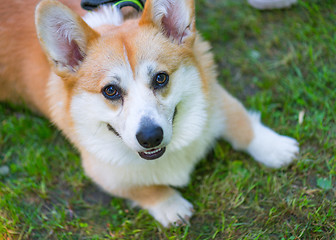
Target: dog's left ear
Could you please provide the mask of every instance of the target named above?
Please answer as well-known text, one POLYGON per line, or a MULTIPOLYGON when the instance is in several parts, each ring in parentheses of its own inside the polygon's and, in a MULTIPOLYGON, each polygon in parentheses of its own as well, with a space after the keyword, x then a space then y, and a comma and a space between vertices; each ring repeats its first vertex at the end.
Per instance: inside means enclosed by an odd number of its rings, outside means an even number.
POLYGON ((73 73, 77 71, 85 57, 89 44, 100 35, 92 29, 76 14, 58 1, 54 0, 44 0, 39 3, 36 9, 35 20, 37 34, 41 44, 49 60, 52 64, 57 74, 62 74, 73 73))
POLYGON ((141 25, 151 25, 158 28, 170 39, 174 42, 178 44, 183 44, 191 46, 194 42, 196 33, 195 24, 195 7, 194 0, 147 0, 144 11, 139 23, 141 27, 141 25))

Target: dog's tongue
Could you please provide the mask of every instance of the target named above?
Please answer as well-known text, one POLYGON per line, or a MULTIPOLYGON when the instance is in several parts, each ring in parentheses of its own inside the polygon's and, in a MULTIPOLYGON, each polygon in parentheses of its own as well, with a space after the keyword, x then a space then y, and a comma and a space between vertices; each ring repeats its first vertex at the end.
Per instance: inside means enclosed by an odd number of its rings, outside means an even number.
POLYGON ((140 157, 141 157, 147 160, 154 160, 162 156, 164 153, 166 149, 167 148, 156 148, 158 149, 153 149, 143 152, 139 152, 140 157))

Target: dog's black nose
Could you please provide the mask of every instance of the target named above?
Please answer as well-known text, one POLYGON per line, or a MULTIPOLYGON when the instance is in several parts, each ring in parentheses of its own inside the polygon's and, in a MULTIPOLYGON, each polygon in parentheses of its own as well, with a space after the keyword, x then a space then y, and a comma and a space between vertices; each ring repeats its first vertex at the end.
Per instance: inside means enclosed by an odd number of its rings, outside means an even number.
POLYGON ((139 131, 137 132, 136 137, 140 145, 145 148, 152 148, 156 147, 160 145, 163 139, 163 131, 161 127, 157 125, 147 124, 143 124, 143 125, 139 131))

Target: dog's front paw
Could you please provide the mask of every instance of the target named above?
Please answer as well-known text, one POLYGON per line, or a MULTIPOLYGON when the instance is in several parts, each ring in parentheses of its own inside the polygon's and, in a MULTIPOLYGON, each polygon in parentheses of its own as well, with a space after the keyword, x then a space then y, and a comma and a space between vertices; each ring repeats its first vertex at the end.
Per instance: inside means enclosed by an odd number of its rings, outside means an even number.
POLYGON ((275 132, 269 128, 261 124, 260 120, 256 117, 253 122, 253 127, 255 135, 247 150, 250 155, 257 161, 269 167, 275 168, 279 168, 287 165, 292 162, 298 153, 299 149, 298 143, 295 139, 285 136, 280 135, 275 132))
POLYGON ((192 215, 193 211, 193 206, 178 193, 176 192, 171 196, 167 199, 153 206, 147 208, 150 214, 165 227, 173 226, 177 226, 189 224, 189 220, 192 215))

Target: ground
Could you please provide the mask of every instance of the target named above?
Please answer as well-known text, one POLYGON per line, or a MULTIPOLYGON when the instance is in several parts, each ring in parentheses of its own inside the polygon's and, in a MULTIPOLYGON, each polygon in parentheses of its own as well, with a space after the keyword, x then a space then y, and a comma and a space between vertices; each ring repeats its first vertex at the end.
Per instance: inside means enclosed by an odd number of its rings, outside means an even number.
POLYGON ((260 111, 264 122, 280 133, 294 137, 300 142, 301 152, 296 161, 287 168, 272 170, 255 163, 247 154, 235 152, 225 141, 219 142, 208 156, 200 162, 193 174, 191 182, 186 188, 180 189, 184 196, 194 204, 196 210, 190 226, 167 229, 162 228, 145 210, 132 209, 126 201, 111 197, 100 191, 83 173, 78 154, 59 132, 46 120, 21 107, 0 103, 0 239, 294 239, 336 239, 336 109, 335 105, 336 95, 336 62, 336 3, 332 0, 299 1, 298 5, 286 10, 260 11, 252 8, 243 0, 197 0, 197 25, 205 39, 211 42, 218 63, 219 81, 234 95, 241 99, 247 108, 260 111))

